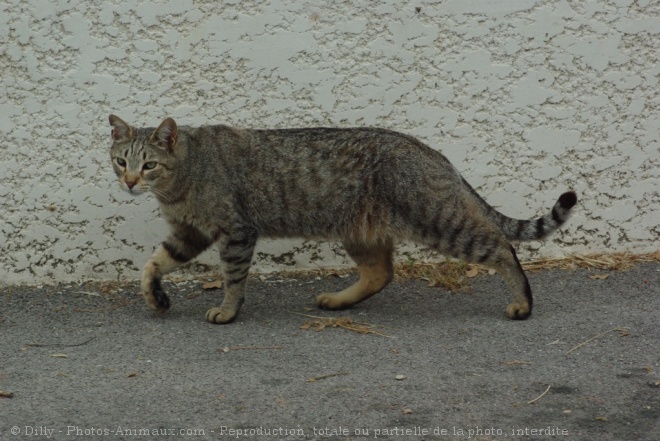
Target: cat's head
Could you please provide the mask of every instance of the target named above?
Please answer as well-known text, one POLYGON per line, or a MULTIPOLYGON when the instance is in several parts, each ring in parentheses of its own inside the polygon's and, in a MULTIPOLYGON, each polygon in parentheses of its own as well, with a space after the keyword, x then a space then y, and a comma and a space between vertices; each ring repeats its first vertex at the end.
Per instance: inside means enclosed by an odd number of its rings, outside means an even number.
POLYGON ((118 177, 121 188, 132 194, 140 194, 150 190, 158 196, 168 200, 168 190, 173 179, 177 163, 175 151, 178 135, 177 125, 173 119, 169 118, 165 119, 158 128, 142 128, 138 129, 126 123, 120 118, 114 115, 110 115, 109 120, 112 127, 112 138, 111 157, 114 170, 118 177))

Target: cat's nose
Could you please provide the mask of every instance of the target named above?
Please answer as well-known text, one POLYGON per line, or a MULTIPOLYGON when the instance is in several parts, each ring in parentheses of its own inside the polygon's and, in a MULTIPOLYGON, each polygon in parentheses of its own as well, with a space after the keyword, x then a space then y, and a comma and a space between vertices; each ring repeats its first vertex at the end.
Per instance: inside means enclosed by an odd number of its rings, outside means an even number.
POLYGON ((137 181, 133 182, 129 181, 126 181, 126 184, 129 190, 130 190, 136 185, 137 181))

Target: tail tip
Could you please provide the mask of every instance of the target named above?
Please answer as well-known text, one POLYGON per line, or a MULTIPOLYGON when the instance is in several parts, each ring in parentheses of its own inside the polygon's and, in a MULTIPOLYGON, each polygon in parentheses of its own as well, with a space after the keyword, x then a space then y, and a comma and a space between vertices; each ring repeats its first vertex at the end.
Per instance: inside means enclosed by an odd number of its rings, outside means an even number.
POLYGON ((563 209, 569 209, 576 205, 577 201, 577 197, 576 193, 572 191, 569 191, 564 193, 560 196, 558 201, 560 205, 563 209))

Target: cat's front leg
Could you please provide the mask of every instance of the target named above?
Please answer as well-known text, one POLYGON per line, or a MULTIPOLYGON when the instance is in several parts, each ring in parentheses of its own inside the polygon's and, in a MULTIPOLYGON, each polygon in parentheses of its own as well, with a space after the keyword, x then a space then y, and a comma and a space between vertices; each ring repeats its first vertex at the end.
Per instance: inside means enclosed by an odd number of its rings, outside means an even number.
POLYGON ((162 313, 168 310, 170 306, 169 299, 163 290, 161 284, 162 275, 176 267, 176 263, 165 249, 161 244, 143 268, 141 287, 143 297, 150 308, 162 313))
POLYGON ((198 230, 190 226, 178 225, 173 227, 172 234, 156 250, 143 269, 141 287, 143 296, 150 307, 159 312, 165 312, 170 306, 170 302, 161 285, 162 276, 194 258, 211 245, 212 241, 198 230))
POLYGON ((222 239, 219 243, 224 285, 224 298, 220 307, 213 307, 206 312, 206 320, 211 323, 218 324, 226 324, 234 321, 244 300, 247 278, 257 237, 256 231, 249 229, 241 229, 222 239))

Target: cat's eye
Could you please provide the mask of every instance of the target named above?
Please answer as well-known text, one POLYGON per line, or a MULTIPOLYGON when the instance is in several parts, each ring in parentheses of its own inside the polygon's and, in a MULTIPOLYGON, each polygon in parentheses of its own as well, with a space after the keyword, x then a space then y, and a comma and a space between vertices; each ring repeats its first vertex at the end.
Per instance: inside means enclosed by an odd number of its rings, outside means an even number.
POLYGON ((144 164, 143 167, 144 170, 151 170, 155 168, 156 167, 158 163, 154 161, 151 161, 144 164))
POLYGON ((116 158, 116 161, 119 166, 124 167, 126 166, 126 161, 124 159, 120 158, 116 158))

